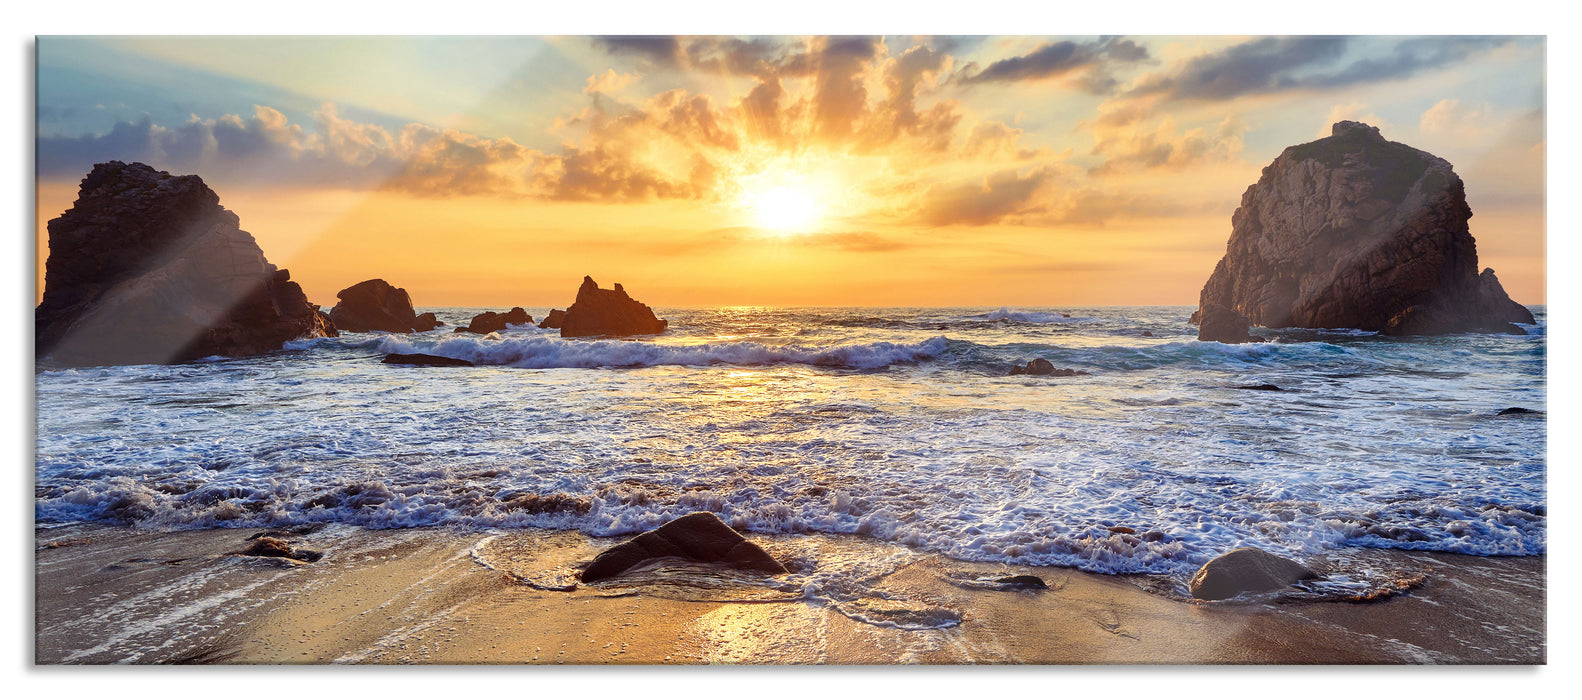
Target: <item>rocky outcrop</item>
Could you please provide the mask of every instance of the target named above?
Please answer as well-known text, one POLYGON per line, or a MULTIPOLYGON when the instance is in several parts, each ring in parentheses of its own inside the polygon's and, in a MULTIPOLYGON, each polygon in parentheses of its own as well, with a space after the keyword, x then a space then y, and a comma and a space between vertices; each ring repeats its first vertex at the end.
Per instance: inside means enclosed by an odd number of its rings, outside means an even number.
POLYGON ((542 321, 537 326, 542 329, 558 329, 562 326, 565 316, 565 311, 558 309, 552 309, 542 321))
POLYGON ((1025 366, 1017 366, 1012 368, 1009 375, 1018 375, 1055 376, 1061 377, 1078 376, 1086 376, 1090 374, 1085 371, 1054 367, 1048 360, 1040 358, 1033 359, 1025 366))
POLYGON ((113 161, 96 165, 83 180, 73 207, 48 223, 50 253, 45 266, 45 292, 35 312, 35 351, 44 363, 63 366, 181 362, 213 355, 244 356, 279 350, 287 340, 337 334, 286 271, 269 263, 251 235, 240 228, 238 216, 220 206, 218 196, 196 175, 174 176, 142 164, 113 161))
POLYGON ((383 358, 382 363, 387 364, 396 364, 418 366, 438 366, 471 367, 476 365, 472 362, 467 360, 432 355, 423 353, 412 353, 408 354, 396 353, 390 353, 383 358))
POLYGON ((1200 294, 1200 310, 1221 305, 1263 327, 1354 328, 1398 335, 1480 332, 1524 332, 1512 323, 1533 323, 1531 312, 1508 298, 1491 269, 1478 274, 1476 246, 1467 222, 1471 216, 1462 181, 1449 163, 1430 154, 1383 138, 1376 127, 1344 120, 1334 125, 1330 137, 1285 149, 1246 192, 1232 219, 1233 229, 1226 251, 1200 294))
POLYGON ((476 315, 465 329, 469 332, 479 334, 502 331, 506 329, 507 325, 524 325, 533 323, 532 317, 521 307, 513 307, 510 311, 503 314, 494 312, 486 312, 476 315))
POLYGON ((1317 578, 1319 574, 1296 562, 1250 547, 1232 550, 1211 560, 1198 570, 1190 580, 1190 589, 1193 597, 1206 600, 1218 600, 1246 593, 1253 593, 1277 590, 1302 580, 1317 578))
POLYGON ((1218 304, 1206 304, 1200 308, 1198 315, 1199 331, 1198 340, 1234 344, 1252 342, 1264 342, 1264 338, 1248 334, 1251 324, 1249 319, 1233 310, 1218 304))
POLYGON ((426 313, 421 317, 416 314, 409 295, 404 289, 395 287, 381 279, 373 279, 356 284, 337 293, 339 303, 330 311, 329 316, 339 330, 355 332, 383 331, 393 333, 403 333, 431 330, 442 325, 432 313, 426 313))
POLYGON ((648 335, 665 332, 667 321, 657 318, 649 307, 631 298, 618 282, 612 290, 600 289, 591 277, 585 276, 574 302, 565 312, 560 329, 563 337, 648 335))
POLYGON ((763 549, 748 541, 710 512, 696 512, 676 519, 599 554, 581 573, 580 581, 591 582, 613 577, 644 562, 659 558, 670 557, 727 565, 734 568, 786 574, 786 569, 763 549))

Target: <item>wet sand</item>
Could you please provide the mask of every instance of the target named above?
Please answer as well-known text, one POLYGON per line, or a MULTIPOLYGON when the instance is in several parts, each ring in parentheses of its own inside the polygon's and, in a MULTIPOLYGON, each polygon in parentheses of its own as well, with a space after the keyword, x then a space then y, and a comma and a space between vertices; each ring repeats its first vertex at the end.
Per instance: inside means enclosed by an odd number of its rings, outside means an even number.
MULTIPOLYGON (((862 595, 844 602, 746 586, 691 589, 654 574, 561 591, 545 589, 568 581, 569 567, 615 542, 554 530, 496 534, 443 529, 371 530, 336 525, 290 537, 296 547, 326 552, 317 563, 234 555, 258 529, 152 533, 91 524, 35 530, 35 664, 1071 664, 1540 664, 1546 662, 1545 557, 1492 557, 1385 551, 1365 552, 1426 576, 1424 585, 1374 603, 1277 601, 1201 603, 1158 592, 1157 582, 1064 569, 968 563, 924 555, 901 557, 898 565, 860 581, 862 595), (972 583, 983 577, 1038 575, 1051 586, 1044 590, 1001 590, 972 583)), ((775 555, 821 562, 882 560, 898 548, 856 537, 753 537, 775 555)))

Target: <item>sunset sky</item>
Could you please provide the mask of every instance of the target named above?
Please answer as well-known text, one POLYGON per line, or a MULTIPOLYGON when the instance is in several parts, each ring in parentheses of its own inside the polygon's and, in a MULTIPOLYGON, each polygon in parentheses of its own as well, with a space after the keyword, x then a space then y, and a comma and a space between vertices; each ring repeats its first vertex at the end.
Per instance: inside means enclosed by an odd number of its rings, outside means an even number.
POLYGON ((40 37, 37 43, 37 226, 40 294, 47 222, 68 208, 91 165, 116 158, 203 177, 276 265, 289 268, 316 304, 334 305, 336 291, 375 276, 407 289, 418 306, 565 306, 585 273, 654 305, 1005 305, 1192 304, 1224 248, 1241 194, 1284 147, 1326 136, 1334 121, 1353 118, 1380 127, 1384 136, 1449 159, 1466 184, 1482 266, 1493 267, 1516 301, 1544 304, 1545 41, 1540 37, 670 37, 40 37))

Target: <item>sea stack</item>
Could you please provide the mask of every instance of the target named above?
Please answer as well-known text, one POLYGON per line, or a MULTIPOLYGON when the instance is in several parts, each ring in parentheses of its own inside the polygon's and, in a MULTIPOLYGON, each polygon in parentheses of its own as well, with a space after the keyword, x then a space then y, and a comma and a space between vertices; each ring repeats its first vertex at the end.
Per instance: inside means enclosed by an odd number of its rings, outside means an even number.
POLYGON ((1446 160, 1399 143, 1387 141, 1375 127, 1350 120, 1333 124, 1331 136, 1288 148, 1266 168, 1258 182, 1247 189, 1232 219, 1233 229, 1224 258, 1220 260, 1200 294, 1200 311, 1217 304, 1262 327, 1353 328, 1395 335, 1427 335, 1466 332, 1525 333, 1512 323, 1534 323, 1532 313, 1508 297, 1490 268, 1478 273, 1476 245, 1467 225, 1472 213, 1466 201, 1463 183, 1446 160))
POLYGON ((97 164, 83 180, 73 208, 48 223, 50 253, 45 268, 45 293, 35 312, 35 347, 38 358, 50 364, 68 366, 183 362, 212 355, 245 356, 278 350, 291 339, 337 335, 333 325, 311 304, 287 271, 269 263, 251 234, 239 228, 239 217, 220 206, 218 195, 196 175, 174 176, 141 163, 108 162, 97 164))
POLYGON ((566 309, 560 329, 562 337, 650 335, 665 332, 668 321, 656 318, 651 308, 631 298, 618 282, 612 290, 601 289, 590 276, 585 276, 574 303, 566 309))
POLYGON ((382 279, 374 279, 361 282, 337 293, 339 302, 328 314, 339 330, 355 332, 383 331, 393 333, 404 333, 430 330, 442 325, 432 313, 416 314, 409 295, 405 289, 395 287, 382 279))

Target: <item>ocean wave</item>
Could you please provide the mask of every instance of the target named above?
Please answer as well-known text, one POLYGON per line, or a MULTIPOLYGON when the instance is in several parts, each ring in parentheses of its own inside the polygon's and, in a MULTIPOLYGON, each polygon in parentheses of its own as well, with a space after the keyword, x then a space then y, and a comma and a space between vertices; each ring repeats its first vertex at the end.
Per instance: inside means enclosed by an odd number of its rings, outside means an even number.
POLYGON ((977 321, 1011 321, 1023 323, 1040 324, 1072 323, 1092 320, 1085 317, 1072 317, 1067 314, 1055 312, 1021 311, 1015 311, 1007 307, 1001 307, 996 311, 968 316, 967 319, 977 321))
POLYGON ((378 351, 388 353, 423 353, 471 361, 476 364, 536 369, 559 368, 642 367, 663 365, 704 366, 718 364, 751 365, 799 364, 848 369, 878 369, 897 364, 918 362, 945 353, 948 340, 942 335, 917 343, 875 342, 828 346, 773 345, 751 342, 735 342, 692 345, 668 345, 646 342, 611 340, 582 341, 548 337, 504 338, 490 337, 450 337, 433 342, 405 337, 387 337, 378 342, 378 351))

